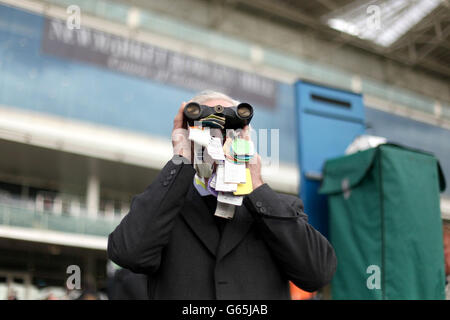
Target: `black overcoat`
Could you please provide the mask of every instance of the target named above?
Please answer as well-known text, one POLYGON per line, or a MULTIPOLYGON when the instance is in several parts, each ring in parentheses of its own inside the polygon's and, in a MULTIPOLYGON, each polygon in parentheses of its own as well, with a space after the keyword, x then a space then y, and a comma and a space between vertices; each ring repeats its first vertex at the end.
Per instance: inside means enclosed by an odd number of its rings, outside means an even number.
POLYGON ((265 183, 245 197, 243 205, 237 208, 234 218, 227 223, 221 237, 213 216, 193 185, 194 169, 190 164, 179 163, 180 158, 175 157, 165 165, 154 181, 140 194, 133 197, 130 211, 108 238, 108 254, 110 259, 119 265, 134 272, 148 274, 148 292, 151 299, 290 299, 289 280, 306 291, 314 291, 329 283, 335 271, 337 263, 333 248, 327 240, 307 222, 307 216, 303 211, 303 203, 298 197, 276 193, 265 183))

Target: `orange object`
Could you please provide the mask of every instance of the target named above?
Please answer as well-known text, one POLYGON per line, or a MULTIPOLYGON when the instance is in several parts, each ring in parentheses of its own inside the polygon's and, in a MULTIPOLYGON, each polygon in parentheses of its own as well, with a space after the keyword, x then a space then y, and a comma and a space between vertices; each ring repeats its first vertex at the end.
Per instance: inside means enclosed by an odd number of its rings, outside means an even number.
POLYGON ((308 292, 301 289, 296 286, 291 282, 290 281, 290 286, 291 300, 307 300, 311 299, 315 296, 317 292, 308 292))
POLYGON ((450 224, 449 226, 448 224, 444 226, 444 246, 445 264, 445 271, 447 276, 450 275, 450 224))

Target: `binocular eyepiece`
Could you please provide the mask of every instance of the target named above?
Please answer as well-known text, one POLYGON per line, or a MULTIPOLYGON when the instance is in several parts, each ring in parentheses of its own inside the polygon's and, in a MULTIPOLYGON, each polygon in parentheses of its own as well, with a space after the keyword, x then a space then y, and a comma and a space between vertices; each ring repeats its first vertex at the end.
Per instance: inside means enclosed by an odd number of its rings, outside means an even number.
POLYGON ((247 103, 240 103, 238 106, 226 107, 219 105, 212 107, 205 105, 201 105, 195 102, 191 102, 186 105, 184 109, 184 114, 190 126, 194 125, 194 121, 201 121, 203 125, 209 127, 215 115, 218 118, 224 118, 225 122, 223 129, 242 129, 244 126, 249 124, 253 116, 253 109, 251 105, 247 103))

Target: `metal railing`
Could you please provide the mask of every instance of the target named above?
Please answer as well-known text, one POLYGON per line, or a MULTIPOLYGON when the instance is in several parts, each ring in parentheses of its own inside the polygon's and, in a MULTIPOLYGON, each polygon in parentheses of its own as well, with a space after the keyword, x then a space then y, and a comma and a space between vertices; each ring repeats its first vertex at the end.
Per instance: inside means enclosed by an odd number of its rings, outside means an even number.
POLYGON ((0 225, 14 226, 18 227, 40 229, 57 231, 69 233, 73 233, 100 236, 107 236, 119 223, 122 217, 118 216, 98 216, 94 217, 82 216, 71 216, 65 213, 55 214, 52 212, 35 210, 29 202, 24 201, 21 206, 16 200, 15 203, 10 203, 0 202, 0 225))

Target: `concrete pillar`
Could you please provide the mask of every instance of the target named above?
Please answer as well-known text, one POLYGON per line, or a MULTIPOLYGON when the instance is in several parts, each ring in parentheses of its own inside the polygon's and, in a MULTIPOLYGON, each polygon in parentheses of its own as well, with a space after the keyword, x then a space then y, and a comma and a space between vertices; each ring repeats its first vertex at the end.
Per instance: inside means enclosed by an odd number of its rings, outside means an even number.
POLYGON ((91 165, 89 174, 87 179, 86 198, 86 208, 89 216, 96 217, 99 210, 100 198, 100 181, 97 168, 95 165, 91 165))
POLYGON ((81 289, 85 290, 87 289, 96 291, 97 287, 95 279, 96 270, 95 265, 95 257, 90 253, 86 253, 84 259, 84 267, 82 272, 83 280, 83 286, 85 286, 81 289))
POLYGON ((22 181, 21 192, 21 199, 26 201, 29 200, 29 187, 26 181, 24 180, 22 181))
POLYGON ((25 294, 24 299, 26 300, 30 300, 31 298, 31 296, 30 296, 32 284, 31 277, 28 273, 26 276, 25 274, 24 280, 25 290, 25 294))

